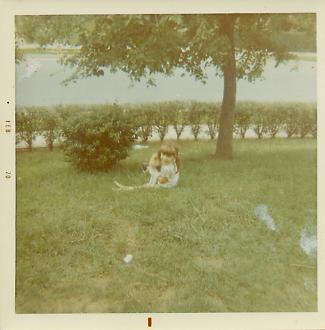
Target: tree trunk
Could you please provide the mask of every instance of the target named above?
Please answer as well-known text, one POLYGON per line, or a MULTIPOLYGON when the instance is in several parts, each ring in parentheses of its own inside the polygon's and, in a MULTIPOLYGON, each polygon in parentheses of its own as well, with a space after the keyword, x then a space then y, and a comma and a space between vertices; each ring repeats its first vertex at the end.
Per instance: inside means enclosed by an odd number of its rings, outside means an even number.
POLYGON ((32 144, 33 140, 31 136, 30 138, 27 139, 28 151, 31 152, 32 150, 32 144))
POLYGON ((228 40, 229 44, 228 56, 225 64, 223 68, 224 80, 224 87, 223 98, 220 117, 220 121, 219 136, 218 134, 216 153, 217 157, 223 159, 232 159, 233 155, 232 144, 233 135, 234 115, 236 100, 236 62, 235 58, 234 35, 234 28, 236 19, 236 15, 225 15, 222 25, 223 32, 228 40))

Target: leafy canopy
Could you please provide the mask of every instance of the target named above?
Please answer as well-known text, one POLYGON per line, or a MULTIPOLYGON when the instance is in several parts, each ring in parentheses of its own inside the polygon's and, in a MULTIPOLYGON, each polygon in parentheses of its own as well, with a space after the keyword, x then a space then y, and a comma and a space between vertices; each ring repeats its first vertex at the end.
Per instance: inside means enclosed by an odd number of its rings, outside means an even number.
MULTIPOLYGON (((74 80, 80 77, 104 75, 104 68, 108 68, 113 73, 119 70, 126 72, 133 81, 138 81, 144 77, 149 85, 154 85, 153 74, 160 73, 171 76, 176 68, 182 68, 199 80, 205 82, 207 78, 206 67, 214 67, 216 75, 223 75, 223 71, 227 58, 229 44, 224 32, 224 18, 226 14, 190 14, 178 15, 156 14, 145 15, 100 15, 16 16, 16 27, 17 37, 23 38, 28 42, 36 42, 43 46, 57 44, 74 47, 75 51, 65 55, 61 59, 63 63, 75 67, 75 72, 68 80, 74 80)), ((237 78, 252 81, 262 76, 263 71, 267 58, 271 57, 275 59, 276 65, 290 58, 285 44, 278 41, 275 37, 279 32, 295 30, 315 33, 315 19, 314 14, 231 14, 236 17, 235 24, 235 53, 237 78)))

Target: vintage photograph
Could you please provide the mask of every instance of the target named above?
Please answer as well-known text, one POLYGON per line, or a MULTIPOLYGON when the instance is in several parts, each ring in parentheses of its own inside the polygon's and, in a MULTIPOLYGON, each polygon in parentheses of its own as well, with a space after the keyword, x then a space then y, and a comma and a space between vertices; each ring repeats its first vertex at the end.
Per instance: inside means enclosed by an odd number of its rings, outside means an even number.
POLYGON ((16 252, 15 309, 18 314, 84 313, 214 313, 243 312, 317 312, 317 83, 316 13, 266 13, 15 15, 16 213, 16 252))

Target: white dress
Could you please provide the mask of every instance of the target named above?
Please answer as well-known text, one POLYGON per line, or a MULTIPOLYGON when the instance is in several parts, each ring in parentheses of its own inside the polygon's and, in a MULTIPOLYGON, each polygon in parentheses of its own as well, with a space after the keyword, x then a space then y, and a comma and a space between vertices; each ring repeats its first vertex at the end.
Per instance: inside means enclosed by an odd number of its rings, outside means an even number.
POLYGON ((166 165, 162 165, 161 168, 160 172, 160 176, 165 177, 168 179, 168 182, 160 184, 158 181, 158 186, 162 188, 169 188, 174 187, 178 184, 179 178, 179 172, 177 172, 177 167, 175 163, 174 161, 174 163, 166 165))
POLYGON ((150 179, 148 183, 149 186, 156 186, 156 185, 158 181, 158 177, 160 176, 160 172, 154 167, 148 167, 148 170, 150 175, 150 179))

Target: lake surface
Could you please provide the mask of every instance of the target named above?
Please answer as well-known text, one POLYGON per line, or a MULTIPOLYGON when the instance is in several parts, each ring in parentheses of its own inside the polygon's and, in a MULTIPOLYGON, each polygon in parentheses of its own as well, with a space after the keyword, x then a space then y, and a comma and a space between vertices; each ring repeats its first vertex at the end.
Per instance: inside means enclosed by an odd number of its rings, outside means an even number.
MULTIPOLYGON (((155 76, 157 87, 146 87, 145 82, 135 83, 132 88, 129 77, 123 72, 112 74, 106 70, 104 76, 79 79, 76 83, 71 83, 67 86, 62 85, 62 81, 72 75, 73 69, 60 65, 56 55, 48 54, 31 54, 26 56, 26 61, 16 65, 16 104, 22 106, 29 106, 67 104, 99 104, 116 102, 121 103, 134 103, 176 100, 221 101, 223 93, 223 79, 215 76, 212 67, 208 72, 208 82, 204 85, 187 74, 181 78, 182 70, 177 70, 172 78, 159 75, 155 76)), ((263 80, 257 80, 254 84, 244 80, 238 80, 237 93, 237 100, 270 101, 297 101, 316 102, 316 61, 291 61, 276 68, 273 61, 269 60, 266 65, 263 80)))

